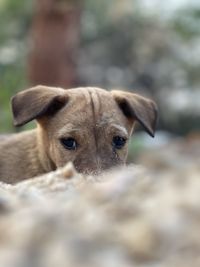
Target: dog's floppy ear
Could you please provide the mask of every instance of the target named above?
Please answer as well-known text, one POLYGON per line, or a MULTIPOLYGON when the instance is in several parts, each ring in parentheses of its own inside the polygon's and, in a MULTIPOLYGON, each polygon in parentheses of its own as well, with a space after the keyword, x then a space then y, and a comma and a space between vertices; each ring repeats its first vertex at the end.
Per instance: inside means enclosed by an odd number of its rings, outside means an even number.
POLYGON ((11 99, 11 103, 14 121, 14 126, 21 126, 32 120, 40 117, 47 114, 53 114, 65 105, 68 99, 67 95, 65 90, 60 88, 43 86, 37 86, 18 93, 11 99))
POLYGON ((129 93, 128 92, 113 90, 115 91, 111 91, 111 93, 122 111, 127 118, 136 120, 143 126, 145 130, 150 136, 154 137, 157 119, 157 105, 151 100, 141 96, 137 94, 129 93))

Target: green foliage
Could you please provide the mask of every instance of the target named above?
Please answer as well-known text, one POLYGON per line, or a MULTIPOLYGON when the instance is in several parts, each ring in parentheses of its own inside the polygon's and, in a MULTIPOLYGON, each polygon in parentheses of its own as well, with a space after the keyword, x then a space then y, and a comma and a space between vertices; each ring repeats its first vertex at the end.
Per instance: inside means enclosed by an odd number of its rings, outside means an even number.
POLYGON ((25 87, 26 81, 26 63, 27 45, 26 40, 31 18, 32 9, 31 8, 32 1, 20 0, 7 0, 0 2, 0 132, 13 131, 10 106, 9 104, 11 96, 19 90, 25 87))
POLYGON ((187 9, 189 8, 185 8, 180 10, 175 14, 173 21, 172 19, 172 27, 175 31, 183 40, 184 41, 191 41, 191 39, 196 38, 200 35, 200 26, 199 28, 200 22, 200 10, 199 8, 195 8, 187 9))
POLYGON ((130 139, 129 144, 128 163, 129 162, 134 162, 136 158, 137 160, 138 155, 140 155, 140 153, 144 150, 145 146, 144 146, 142 138, 141 139, 140 135, 132 135, 134 136, 130 139))

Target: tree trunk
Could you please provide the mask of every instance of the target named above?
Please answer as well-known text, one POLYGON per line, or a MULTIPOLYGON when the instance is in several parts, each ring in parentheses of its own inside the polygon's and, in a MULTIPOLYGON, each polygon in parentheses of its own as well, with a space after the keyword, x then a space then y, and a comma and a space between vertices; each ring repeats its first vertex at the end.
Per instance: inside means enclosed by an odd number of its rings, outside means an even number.
POLYGON ((76 62, 78 55, 78 50, 80 31, 80 16, 81 8, 80 4, 77 0, 73 1, 65 0, 35 0, 36 5, 35 14, 34 13, 32 28, 31 32, 30 51, 28 62, 28 77, 31 84, 34 85, 40 84, 52 86, 59 86, 65 88, 76 86, 78 82, 76 70, 76 62))

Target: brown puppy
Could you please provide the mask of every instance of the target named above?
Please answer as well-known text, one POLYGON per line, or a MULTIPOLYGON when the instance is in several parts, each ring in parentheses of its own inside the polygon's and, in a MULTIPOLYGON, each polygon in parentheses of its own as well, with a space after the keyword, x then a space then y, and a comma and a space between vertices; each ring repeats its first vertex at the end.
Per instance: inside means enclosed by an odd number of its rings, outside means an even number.
POLYGON ((157 113, 156 104, 152 101, 136 94, 119 91, 113 91, 109 92, 99 88, 79 88, 67 90, 52 87, 38 86, 19 93, 12 98, 12 107, 15 126, 20 126, 32 120, 37 119, 37 129, 20 133, 0 141, 0 180, 12 183, 54 170, 65 165, 68 161, 72 161, 75 167, 79 172, 90 173, 95 173, 119 164, 124 164, 126 160, 128 139, 130 138, 135 123, 137 120, 152 137, 154 135, 157 113))

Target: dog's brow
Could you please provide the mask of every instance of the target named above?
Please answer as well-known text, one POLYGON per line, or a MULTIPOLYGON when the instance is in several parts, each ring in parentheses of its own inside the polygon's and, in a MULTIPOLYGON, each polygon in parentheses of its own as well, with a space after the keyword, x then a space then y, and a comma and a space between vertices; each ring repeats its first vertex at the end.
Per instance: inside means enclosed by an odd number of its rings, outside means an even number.
POLYGON ((122 126, 117 124, 111 124, 110 126, 115 129, 121 132, 126 136, 128 136, 128 133, 125 127, 122 126))
POLYGON ((80 130, 81 129, 76 126, 70 123, 61 128, 59 132, 59 136, 61 137, 65 135, 66 135, 66 133, 76 132, 80 130))
POLYGON ((99 127, 104 127, 108 125, 109 125, 110 128, 117 130, 123 133, 124 135, 128 136, 128 132, 124 126, 114 123, 112 118, 110 118, 104 117, 98 124, 99 127))

